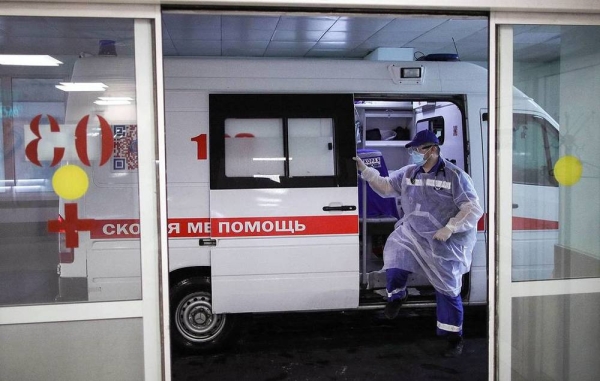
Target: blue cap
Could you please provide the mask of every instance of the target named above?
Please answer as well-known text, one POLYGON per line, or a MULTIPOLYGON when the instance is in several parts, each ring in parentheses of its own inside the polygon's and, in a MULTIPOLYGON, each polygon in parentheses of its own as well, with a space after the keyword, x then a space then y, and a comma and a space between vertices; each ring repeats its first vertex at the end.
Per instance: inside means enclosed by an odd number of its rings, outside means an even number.
POLYGON ((428 130, 424 130, 419 132, 414 136, 413 140, 405 145, 406 148, 413 147, 417 147, 423 145, 427 143, 431 143, 439 146, 439 141, 436 135, 432 131, 428 130))

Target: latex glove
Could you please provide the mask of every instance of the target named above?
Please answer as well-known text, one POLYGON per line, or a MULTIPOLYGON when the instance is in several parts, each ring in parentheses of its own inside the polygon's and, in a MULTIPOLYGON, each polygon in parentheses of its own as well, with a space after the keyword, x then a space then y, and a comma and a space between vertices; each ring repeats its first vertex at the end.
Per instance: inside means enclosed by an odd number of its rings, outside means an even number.
POLYGON ((440 229, 435 233, 433 237, 434 239, 442 241, 446 241, 452 235, 453 231, 449 228, 446 226, 444 226, 444 227, 440 229))
POLYGON ((356 162, 357 167, 358 171, 364 171, 367 167, 364 163, 360 157, 353 157, 353 161, 354 159, 356 162))

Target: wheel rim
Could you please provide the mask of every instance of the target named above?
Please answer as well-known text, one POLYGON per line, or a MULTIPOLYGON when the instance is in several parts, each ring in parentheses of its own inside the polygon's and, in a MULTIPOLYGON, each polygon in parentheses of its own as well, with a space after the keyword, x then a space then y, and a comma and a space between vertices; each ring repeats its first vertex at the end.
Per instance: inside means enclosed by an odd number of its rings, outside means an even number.
POLYGON ((188 340, 194 342, 199 343, 211 341, 221 333, 225 324, 225 315, 212 314, 212 308, 210 294, 199 292, 188 295, 180 301, 176 309, 175 320, 178 331, 188 340))

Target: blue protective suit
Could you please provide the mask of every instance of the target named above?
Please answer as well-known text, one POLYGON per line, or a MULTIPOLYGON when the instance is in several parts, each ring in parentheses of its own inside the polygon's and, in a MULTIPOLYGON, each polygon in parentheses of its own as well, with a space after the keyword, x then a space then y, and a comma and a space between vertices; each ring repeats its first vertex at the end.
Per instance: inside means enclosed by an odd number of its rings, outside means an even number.
POLYGON ((441 157, 430 173, 424 173, 421 166, 409 165, 391 173, 389 177, 381 177, 375 168, 366 168, 362 173, 362 178, 369 182, 372 188, 383 197, 400 197, 403 214, 388 239, 384 249, 384 269, 400 269, 410 272, 423 272, 437 292, 450 297, 459 297, 462 284, 462 275, 470 270, 472 259, 472 253, 476 240, 476 231, 477 223, 483 213, 471 179, 464 171, 441 157), (434 240, 433 235, 444 225, 453 232, 446 241, 434 240))

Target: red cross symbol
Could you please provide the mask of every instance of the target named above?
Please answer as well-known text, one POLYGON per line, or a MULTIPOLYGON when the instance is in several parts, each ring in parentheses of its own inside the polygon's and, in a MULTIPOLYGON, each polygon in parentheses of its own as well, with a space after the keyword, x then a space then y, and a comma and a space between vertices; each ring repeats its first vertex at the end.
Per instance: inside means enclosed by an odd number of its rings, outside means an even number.
POLYGON ((59 216, 59 220, 54 220, 48 221, 48 232, 65 233, 66 241, 66 247, 71 248, 76 248, 79 244, 78 232, 83 231, 91 231, 94 225, 95 219, 78 219, 77 203, 69 203, 65 205, 65 219, 59 216))

